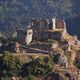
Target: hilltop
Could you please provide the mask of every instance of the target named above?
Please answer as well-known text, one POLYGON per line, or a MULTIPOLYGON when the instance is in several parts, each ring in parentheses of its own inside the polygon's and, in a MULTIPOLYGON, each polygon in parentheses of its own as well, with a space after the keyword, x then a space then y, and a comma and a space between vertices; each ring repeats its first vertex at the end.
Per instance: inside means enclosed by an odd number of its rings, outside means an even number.
POLYGON ((26 29, 17 28, 16 31, 17 34, 15 34, 11 37, 6 40, 3 36, 0 40, 0 66, 0 74, 1 74, 0 78, 5 80, 6 79, 11 79, 28 80, 64 80, 80 80, 80 42, 77 38, 77 36, 72 36, 67 32, 66 28, 66 24, 64 20, 56 19, 57 18, 52 18, 52 20, 50 23, 48 19, 33 20, 30 26, 26 29), (49 24, 51 25, 48 25, 49 24))

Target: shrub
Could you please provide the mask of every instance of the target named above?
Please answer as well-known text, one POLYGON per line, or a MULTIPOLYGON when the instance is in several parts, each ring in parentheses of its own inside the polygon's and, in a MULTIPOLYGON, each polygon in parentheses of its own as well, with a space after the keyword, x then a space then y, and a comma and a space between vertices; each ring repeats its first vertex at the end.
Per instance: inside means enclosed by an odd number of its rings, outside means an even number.
POLYGON ((4 67, 4 71, 5 69, 9 74, 12 73, 17 73, 21 71, 21 68, 23 64, 27 62, 27 60, 25 58, 23 59, 24 58, 18 55, 12 54, 8 52, 5 52, 2 57, 4 67))
POLYGON ((40 57, 36 59, 34 59, 29 63, 25 64, 25 67, 24 65, 22 69, 23 69, 24 76, 28 75, 27 76, 31 75, 40 76, 45 75, 53 70, 53 64, 51 58, 47 57, 40 57), (27 75, 25 75, 25 74, 26 74, 27 75))
POLYGON ((29 75, 27 79, 24 80, 38 80, 38 78, 32 75, 30 75, 30 77, 29 75))

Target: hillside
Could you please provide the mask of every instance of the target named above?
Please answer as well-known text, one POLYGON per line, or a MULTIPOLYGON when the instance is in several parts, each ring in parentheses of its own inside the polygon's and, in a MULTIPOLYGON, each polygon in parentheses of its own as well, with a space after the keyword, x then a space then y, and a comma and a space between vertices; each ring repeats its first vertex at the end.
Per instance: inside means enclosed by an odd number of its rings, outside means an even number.
MULTIPOLYGON (((9 79, 14 80, 12 79, 17 80, 80 80, 80 41, 78 41, 75 37, 68 35, 64 34, 66 35, 63 38, 63 40, 58 40, 50 39, 42 41, 38 40, 36 40, 32 41, 29 45, 26 46, 25 44, 20 46, 19 49, 20 49, 19 52, 12 52, 7 49, 6 52, 4 48, 4 50, 2 54, 0 54, 0 80, 11 80, 9 79)), ((9 46, 5 46, 5 49, 7 47, 9 46)), ((8 48, 11 49, 11 46, 8 48)), ((16 50, 18 49, 16 48, 15 48, 16 50)))
MULTIPOLYGON (((39 18, 49 18, 49 19, 53 17, 61 18, 62 19, 66 19, 71 18, 72 21, 73 17, 79 16, 80 15, 79 11, 80 13, 80 6, 79 8, 80 2, 79 0, 0 0, 0 30, 5 32, 8 34, 6 35, 10 35, 7 33, 10 33, 14 31, 16 29, 13 27, 17 26, 26 28, 25 27, 30 23, 30 21, 35 18, 41 19, 39 18)), ((77 31, 73 32, 75 31, 72 29, 74 26, 75 25, 69 25, 74 23, 72 22, 71 24, 68 20, 69 23, 67 23, 70 27, 71 30, 72 28, 71 33, 74 34, 72 33, 76 34, 80 33, 77 31), (76 33, 77 32, 79 33, 76 33)), ((80 25, 79 23, 78 27, 80 25)))

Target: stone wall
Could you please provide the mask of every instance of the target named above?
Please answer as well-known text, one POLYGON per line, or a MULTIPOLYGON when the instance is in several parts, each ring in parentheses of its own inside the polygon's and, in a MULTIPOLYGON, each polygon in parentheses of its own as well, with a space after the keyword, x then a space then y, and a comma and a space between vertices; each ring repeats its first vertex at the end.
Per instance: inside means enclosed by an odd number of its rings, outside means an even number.
POLYGON ((25 43, 28 45, 32 40, 33 30, 31 29, 27 29, 25 37, 25 43))
POLYGON ((62 38, 62 33, 60 32, 49 32, 49 37, 50 39, 61 40, 62 38))
POLYGON ((20 29, 22 30, 17 30, 17 42, 21 44, 24 43, 29 44, 32 40, 33 30, 30 28, 26 30, 24 30, 20 29))
POLYGON ((23 30, 17 30, 17 40, 19 43, 23 43, 25 40, 25 34, 23 30))
POLYGON ((32 26, 31 26, 33 30, 33 39, 36 39, 41 40, 42 39, 43 40, 48 38, 48 32, 47 32, 49 28, 48 26, 48 22, 45 18, 45 20, 33 20, 32 22, 32 26))
POLYGON ((62 37, 60 37, 65 35, 65 32, 66 32, 66 25, 65 25, 65 21, 64 20, 58 20, 58 19, 53 18, 51 23, 53 24, 51 26, 48 25, 50 24, 49 20, 45 19, 44 20, 34 20, 32 21, 32 26, 31 26, 33 30, 33 39, 37 39, 37 40, 45 40, 46 39, 52 38, 52 39, 61 39, 62 37), (62 33, 60 33, 61 31, 64 32, 62 36, 62 33), (58 30, 58 32, 55 32, 55 30, 58 30), (52 32, 49 31, 52 30, 52 32), (51 28, 50 28, 51 27, 51 28), (65 32, 64 32, 65 31, 65 32))

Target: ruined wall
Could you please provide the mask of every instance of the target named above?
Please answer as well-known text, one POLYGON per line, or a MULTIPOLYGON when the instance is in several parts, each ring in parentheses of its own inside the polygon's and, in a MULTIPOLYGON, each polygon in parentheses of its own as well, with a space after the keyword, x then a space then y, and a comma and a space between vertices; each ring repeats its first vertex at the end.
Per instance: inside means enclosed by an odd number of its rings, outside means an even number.
POLYGON ((59 29, 64 29, 64 21, 62 20, 56 20, 56 28, 59 29))
POLYGON ((61 40, 62 38, 62 33, 60 32, 54 31, 56 32, 49 32, 49 37, 50 39, 61 40))
POLYGON ((25 39, 25 34, 23 30, 17 30, 17 40, 19 43, 23 43, 25 39))
POLYGON ((61 39, 62 37, 63 36, 64 36, 66 32, 66 28, 65 21, 63 20, 59 20, 55 18, 52 19, 52 24, 53 25, 49 26, 50 23, 49 20, 45 19, 46 20, 33 20, 32 23, 33 35, 33 39, 41 40, 45 40, 50 38, 53 39, 61 39), (48 30, 52 30, 52 32, 51 32, 48 30), (58 30, 58 32, 56 32, 54 31, 58 30), (61 32, 62 30, 62 34, 61 32), (53 28, 50 28, 51 27, 53 28))
POLYGON ((31 29, 27 29, 25 37, 25 41, 27 45, 32 41, 33 30, 31 29))
POLYGON ((48 38, 48 33, 47 32, 49 28, 48 25, 48 21, 46 20, 33 20, 32 23, 33 35, 33 39, 36 39, 41 40, 42 39, 43 40, 48 38))
POLYGON ((61 29, 63 29, 64 30, 66 26, 65 25, 65 21, 63 20, 59 20, 55 18, 52 18, 52 30, 61 29))

